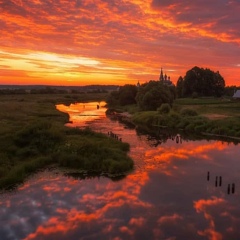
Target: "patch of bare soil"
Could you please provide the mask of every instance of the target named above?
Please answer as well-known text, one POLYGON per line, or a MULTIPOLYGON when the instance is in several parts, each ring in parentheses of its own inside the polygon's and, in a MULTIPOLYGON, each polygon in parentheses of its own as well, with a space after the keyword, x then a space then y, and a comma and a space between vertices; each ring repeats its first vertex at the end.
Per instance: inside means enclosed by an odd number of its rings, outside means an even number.
POLYGON ((229 117, 227 115, 215 114, 205 114, 204 116, 210 119, 210 120, 221 119, 229 117))

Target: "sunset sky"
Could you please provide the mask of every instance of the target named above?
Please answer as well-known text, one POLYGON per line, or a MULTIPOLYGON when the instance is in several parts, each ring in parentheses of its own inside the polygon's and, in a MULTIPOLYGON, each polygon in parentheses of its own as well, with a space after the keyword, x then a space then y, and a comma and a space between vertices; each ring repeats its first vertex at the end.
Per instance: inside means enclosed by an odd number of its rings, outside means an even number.
POLYGON ((120 85, 141 83, 158 79, 161 67, 174 83, 190 69, 195 66, 206 68, 219 72, 224 77, 226 85, 240 85, 240 0, 110 0, 0 0, 0 84, 32 84, 65 85, 112 84, 120 85))

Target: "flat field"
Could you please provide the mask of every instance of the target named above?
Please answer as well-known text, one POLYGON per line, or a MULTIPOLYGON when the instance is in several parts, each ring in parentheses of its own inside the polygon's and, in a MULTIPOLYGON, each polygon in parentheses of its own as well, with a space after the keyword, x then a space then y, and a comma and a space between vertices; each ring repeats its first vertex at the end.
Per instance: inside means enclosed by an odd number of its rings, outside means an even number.
POLYGON ((228 98, 199 98, 195 99, 189 98, 184 98, 180 99, 177 99, 174 104, 174 108, 179 110, 185 108, 189 108, 193 109, 198 112, 198 114, 208 117, 210 119, 217 119, 231 117, 240 117, 240 101, 234 100, 232 100, 228 98))

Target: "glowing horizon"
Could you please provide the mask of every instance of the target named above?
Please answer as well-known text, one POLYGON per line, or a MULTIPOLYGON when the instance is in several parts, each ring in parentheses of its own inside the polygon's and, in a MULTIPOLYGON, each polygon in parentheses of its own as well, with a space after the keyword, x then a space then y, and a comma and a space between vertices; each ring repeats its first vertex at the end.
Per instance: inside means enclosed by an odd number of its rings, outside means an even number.
POLYGON ((175 0, 126 0, 97 0, 93 2, 86 0, 77 0, 66 3, 62 0, 0 0, 1 15, 0 20, 1 29, 0 50, 0 84, 22 84, 67 85, 112 84, 120 85, 141 83, 158 79, 161 66, 174 83, 189 70, 195 66, 211 69, 213 71, 219 71, 225 80, 226 85, 239 85, 240 67, 240 31, 240 4, 238 0, 218 1, 199 0, 191 2, 185 0, 180 3, 175 0))

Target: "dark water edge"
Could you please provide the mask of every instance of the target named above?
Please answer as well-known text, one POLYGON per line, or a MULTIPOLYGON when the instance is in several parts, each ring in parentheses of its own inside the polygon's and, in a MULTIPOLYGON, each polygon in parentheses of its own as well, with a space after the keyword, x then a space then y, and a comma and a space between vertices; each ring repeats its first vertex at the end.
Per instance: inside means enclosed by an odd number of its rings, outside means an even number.
POLYGON ((126 117, 124 114, 115 112, 115 110, 113 109, 107 109, 106 114, 107 117, 114 121, 118 121, 123 124, 127 126, 130 129, 136 129, 137 132, 139 132, 150 135, 153 137, 158 138, 162 138, 163 141, 168 139, 169 138, 173 138, 178 135, 181 134, 181 135, 183 139, 196 141, 194 140, 217 140, 226 142, 233 143, 236 145, 240 142, 240 138, 238 137, 210 133, 202 132, 195 132, 187 131, 183 129, 170 128, 166 126, 149 126, 142 124, 137 124, 137 125, 133 122, 129 116, 126 117))
POLYGON ((189 131, 165 128, 157 127, 151 127, 151 128, 144 126, 139 125, 135 127, 137 134, 142 135, 140 134, 148 135, 157 140, 161 140, 161 141, 165 142, 169 139, 175 139, 177 140, 176 136, 181 136, 181 139, 187 141, 207 140, 210 141, 210 140, 221 141, 231 143, 237 145, 240 143, 240 139, 236 137, 219 135, 217 134, 201 133, 189 132, 189 131))

